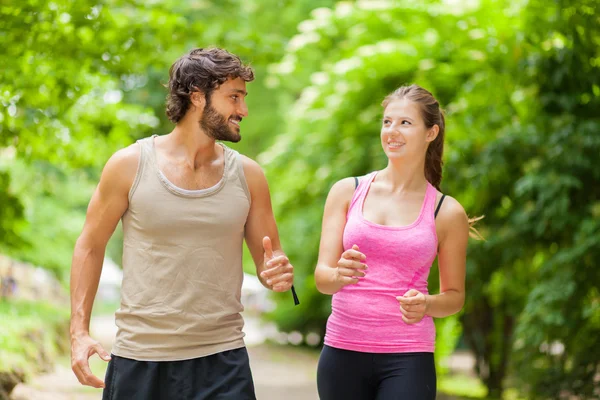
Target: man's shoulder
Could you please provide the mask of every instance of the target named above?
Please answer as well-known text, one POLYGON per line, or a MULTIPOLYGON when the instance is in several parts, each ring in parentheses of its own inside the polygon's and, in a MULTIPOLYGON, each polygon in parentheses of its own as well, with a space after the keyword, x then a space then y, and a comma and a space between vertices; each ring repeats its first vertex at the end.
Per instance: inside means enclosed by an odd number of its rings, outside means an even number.
POLYGON ((251 178, 263 177, 265 176, 264 172, 261 166, 254 160, 249 157, 244 155, 240 153, 240 157, 244 171, 245 176, 251 178))
POLYGON ((258 168, 262 170, 262 169, 258 163, 258 162, 247 156, 243 154, 239 153, 240 154, 240 158, 244 166, 244 167, 248 166, 252 168, 258 168))
POLYGON ((141 150, 141 145, 137 142, 130 145, 115 152, 110 158, 106 164, 106 168, 127 168, 135 165, 137 167, 140 158, 141 150))
POLYGON ((116 184, 120 186, 130 187, 136 175, 141 155, 141 148, 140 144, 136 142, 115 152, 109 159, 104 167, 101 180, 102 180, 106 183, 116 184))
POLYGON ((263 195, 269 196, 268 185, 266 176, 261 166, 254 160, 244 155, 240 154, 240 157, 243 169, 244 178, 252 197, 263 195))

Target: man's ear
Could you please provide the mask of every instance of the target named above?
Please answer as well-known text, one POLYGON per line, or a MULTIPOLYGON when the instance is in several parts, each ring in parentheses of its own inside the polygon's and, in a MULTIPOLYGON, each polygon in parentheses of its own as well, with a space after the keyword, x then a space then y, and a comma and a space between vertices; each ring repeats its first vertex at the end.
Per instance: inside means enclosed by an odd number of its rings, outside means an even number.
POLYGON ((193 106, 201 110, 205 108, 204 107, 206 103, 206 97, 204 93, 198 89, 196 88, 190 95, 190 100, 193 106))
POLYGON ((439 133, 439 127, 437 124, 435 125, 427 131, 426 140, 426 141, 430 143, 434 141, 437 137, 439 133))

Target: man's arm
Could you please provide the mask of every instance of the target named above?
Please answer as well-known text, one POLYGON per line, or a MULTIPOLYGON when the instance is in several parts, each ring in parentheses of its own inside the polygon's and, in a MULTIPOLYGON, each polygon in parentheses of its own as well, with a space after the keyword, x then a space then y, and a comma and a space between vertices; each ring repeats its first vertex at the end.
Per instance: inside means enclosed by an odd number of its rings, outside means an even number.
POLYGON ((76 242, 72 262, 70 288, 71 296, 71 320, 70 329, 72 357, 72 368, 81 383, 95 387, 104 387, 103 381, 92 375, 89 366, 88 359, 93 353, 97 353, 107 361, 110 357, 100 344, 89 336, 90 317, 95 296, 97 291, 107 243, 128 206, 128 194, 136 174, 139 157, 139 145, 136 144, 115 153, 106 164, 99 183, 90 201, 83 230, 76 242))
POLYGON ((293 282, 293 268, 281 248, 278 231, 273 213, 269 189, 266 178, 260 166, 254 161, 242 155, 243 168, 251 197, 251 205, 245 228, 245 239, 256 266, 257 275, 264 286, 275 291, 281 292, 289 290, 293 282))

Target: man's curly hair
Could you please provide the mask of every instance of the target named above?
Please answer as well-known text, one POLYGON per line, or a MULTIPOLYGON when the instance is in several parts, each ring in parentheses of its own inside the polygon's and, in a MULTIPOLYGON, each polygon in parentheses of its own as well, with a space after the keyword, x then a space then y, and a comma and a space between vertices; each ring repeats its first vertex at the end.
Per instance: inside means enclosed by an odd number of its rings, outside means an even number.
POLYGON ((239 57, 219 48, 198 48, 191 51, 178 59, 170 68, 166 109, 166 114, 170 121, 178 123, 186 113, 191 103, 190 96, 195 91, 203 91, 208 101, 213 91, 230 78, 234 79, 239 77, 248 83, 254 79, 254 74, 251 68, 243 64, 239 57))

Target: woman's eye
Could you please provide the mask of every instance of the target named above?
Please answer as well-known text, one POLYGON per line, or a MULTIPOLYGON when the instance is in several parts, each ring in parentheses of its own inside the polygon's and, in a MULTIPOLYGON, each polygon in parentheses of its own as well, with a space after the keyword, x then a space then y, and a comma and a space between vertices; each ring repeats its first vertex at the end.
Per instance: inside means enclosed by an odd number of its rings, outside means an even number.
POLYGON ((401 124, 405 125, 403 124, 407 123, 405 124, 410 124, 410 122, 406 120, 403 120, 401 124))

